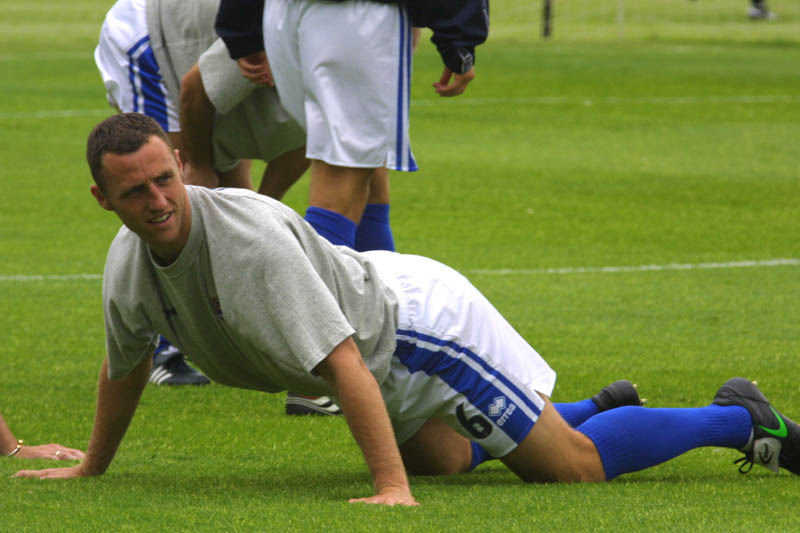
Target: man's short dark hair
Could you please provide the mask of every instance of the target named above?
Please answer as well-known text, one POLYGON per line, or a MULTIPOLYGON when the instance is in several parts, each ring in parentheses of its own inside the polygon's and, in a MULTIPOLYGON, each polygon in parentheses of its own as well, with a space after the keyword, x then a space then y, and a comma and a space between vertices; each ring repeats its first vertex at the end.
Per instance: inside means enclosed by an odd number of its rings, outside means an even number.
POLYGON ((87 145, 87 161, 95 183, 105 192, 105 185, 102 173, 102 158, 106 153, 117 154, 128 154, 138 151, 153 136, 160 138, 171 150, 172 146, 168 136, 156 121, 149 117, 140 113, 123 113, 109 117, 94 127, 88 138, 87 145))

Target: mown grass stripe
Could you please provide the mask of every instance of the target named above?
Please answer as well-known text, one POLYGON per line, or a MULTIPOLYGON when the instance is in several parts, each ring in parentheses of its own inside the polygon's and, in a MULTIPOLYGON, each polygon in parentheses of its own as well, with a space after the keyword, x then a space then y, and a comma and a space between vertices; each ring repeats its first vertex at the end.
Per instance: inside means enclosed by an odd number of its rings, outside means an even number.
MULTIPOLYGON (((632 97, 565 97, 555 96, 551 97, 495 98, 462 98, 450 101, 456 105, 498 105, 503 104, 526 105, 556 105, 633 104, 659 104, 663 105, 682 104, 763 104, 786 103, 800 103, 800 95, 742 95, 738 96, 668 96, 662 97, 654 96, 632 97)), ((0 113, 0 120, 19 119, 37 119, 60 118, 87 116, 99 116, 113 113, 113 109, 107 108, 101 109, 78 109, 5 112, 0 113)), ((412 106, 426 106, 441 105, 442 99, 412 99, 412 106)))
MULTIPOLYGON (((471 274, 484 275, 539 275, 562 274, 639 272, 659 271, 721 269, 792 266, 800 266, 800 258, 779 258, 766 260, 750 260, 727 262, 690 263, 679 263, 621 266, 579 267, 548 268, 534 269, 473 269, 467 271, 471 274)), ((45 275, 0 275, 0 281, 20 282, 41 281, 67 281, 98 280, 102 279, 102 274, 85 274, 45 275)))
POLYGON ((477 269, 469 270, 469 274, 484 275, 541 275, 564 274, 601 273, 646 272, 651 271, 695 270, 708 269, 725 269, 763 267, 794 266, 800 266, 800 259, 794 258, 780 258, 782 259, 758 260, 751 260, 728 262, 691 263, 685 264, 680 263, 622 266, 576 267, 529 269, 477 269))

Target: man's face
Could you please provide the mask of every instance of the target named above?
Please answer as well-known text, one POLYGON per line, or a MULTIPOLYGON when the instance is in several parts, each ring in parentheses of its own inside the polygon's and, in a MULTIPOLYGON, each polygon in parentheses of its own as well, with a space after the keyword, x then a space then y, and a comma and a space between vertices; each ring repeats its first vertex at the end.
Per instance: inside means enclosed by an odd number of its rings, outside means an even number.
POLYGON ((169 264, 177 258, 188 239, 191 225, 191 214, 186 190, 182 181, 182 167, 177 152, 171 152, 168 146, 158 137, 152 136, 138 151, 128 154, 104 154, 102 174, 105 180, 105 193, 96 185, 92 185, 91 192, 101 206, 116 213, 125 225, 142 239, 163 264, 169 264))

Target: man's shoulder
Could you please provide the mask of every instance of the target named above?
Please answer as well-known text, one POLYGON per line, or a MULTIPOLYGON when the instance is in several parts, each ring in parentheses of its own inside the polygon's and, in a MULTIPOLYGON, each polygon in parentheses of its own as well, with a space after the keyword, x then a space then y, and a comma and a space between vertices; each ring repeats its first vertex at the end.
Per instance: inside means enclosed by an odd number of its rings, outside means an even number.
POLYGON ((204 187, 187 185, 187 189, 192 199, 193 205, 197 204, 202 209, 216 209, 224 211, 239 211, 253 215, 259 212, 270 213, 286 213, 293 210, 279 201, 251 190, 239 188, 221 188, 209 189, 204 187))
POLYGON ((122 225, 110 245, 108 255, 108 259, 115 259, 119 257, 130 257, 130 255, 134 250, 140 246, 143 246, 143 241, 137 235, 124 225, 122 225))
POLYGON ((201 221, 206 241, 213 257, 226 257, 230 255, 245 257, 240 251, 247 250, 247 254, 255 254, 259 250, 274 253, 293 242, 309 242, 320 238, 317 234, 294 209, 279 201, 249 190, 220 188, 211 190, 198 187, 189 188, 194 220, 196 214, 201 221))
POLYGON ((143 253, 146 258, 147 250, 143 240, 132 231, 123 225, 120 229, 109 247, 106 264, 106 271, 110 267, 114 268, 125 267, 130 268, 134 258, 139 259, 143 253))
POLYGON ((104 290, 109 296, 113 293, 135 289, 143 275, 145 275, 150 263, 149 254, 143 240, 125 226, 122 226, 110 245, 106 260, 104 272, 104 290))

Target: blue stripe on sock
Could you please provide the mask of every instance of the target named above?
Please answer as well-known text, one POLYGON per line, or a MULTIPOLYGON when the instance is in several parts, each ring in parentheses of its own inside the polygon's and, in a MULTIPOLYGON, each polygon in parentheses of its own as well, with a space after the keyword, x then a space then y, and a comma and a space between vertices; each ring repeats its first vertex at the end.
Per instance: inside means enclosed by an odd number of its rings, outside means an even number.
POLYGON ((753 419, 745 408, 738 406, 726 406, 710 405, 705 407, 685 409, 651 408, 627 406, 609 410, 591 417, 576 429, 591 439, 595 445, 601 458, 607 479, 612 479, 624 473, 637 471, 662 463, 692 449, 705 446, 719 446, 739 449, 746 445, 750 437, 753 419))

